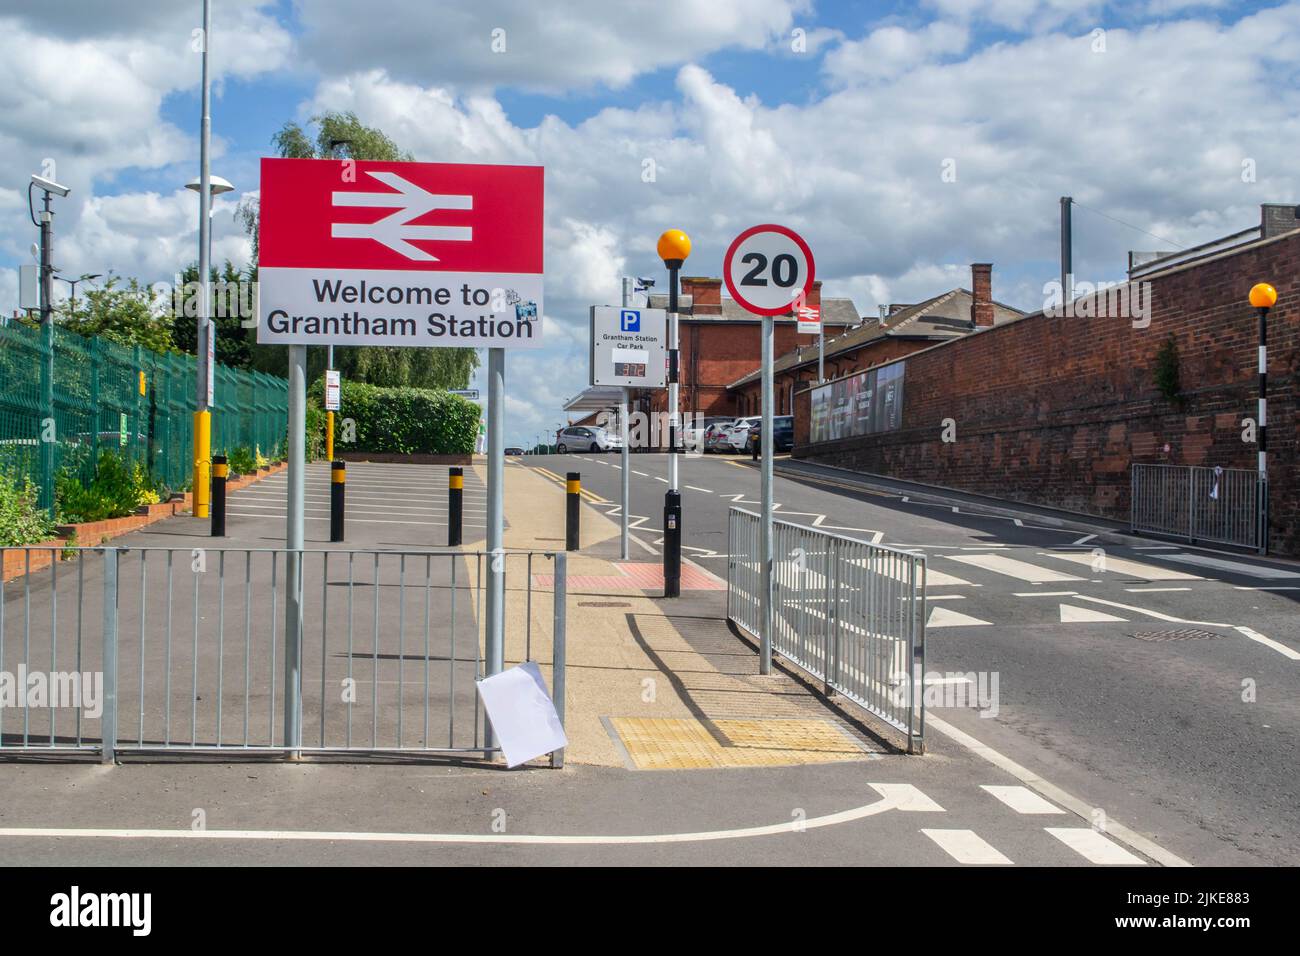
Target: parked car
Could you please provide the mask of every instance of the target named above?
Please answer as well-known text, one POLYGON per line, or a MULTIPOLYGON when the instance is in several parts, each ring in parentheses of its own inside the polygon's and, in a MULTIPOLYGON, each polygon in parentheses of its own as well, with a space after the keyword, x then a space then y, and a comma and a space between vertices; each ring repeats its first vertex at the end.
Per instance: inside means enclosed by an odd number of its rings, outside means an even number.
POLYGON ((504 448, 504 454, 507 456, 522 456, 525 454, 525 450, 521 447, 512 446, 504 448))
MULTIPOLYGON (((790 451, 793 447, 793 416, 778 416, 773 418, 773 443, 777 453, 790 451)), ((761 435, 761 418, 749 426, 744 447, 745 451, 751 453, 754 445, 760 441, 761 435)))
POLYGON ((709 429, 715 426, 730 423, 733 419, 727 416, 709 416, 699 418, 692 416, 687 419, 690 424, 683 428, 682 439, 685 448, 692 451, 707 451, 706 440, 709 429))
POLYGON ((602 428, 590 426, 571 426, 559 432, 556 451, 560 454, 566 454, 572 451, 605 452, 622 449, 622 441, 620 437, 602 428))
POLYGON ((726 430, 719 443, 721 451, 735 453, 742 452, 747 449, 749 428, 753 423, 761 421, 761 416, 749 416, 735 419, 730 426, 726 426, 726 430))
POLYGON ((717 453, 730 449, 723 447, 724 438, 730 426, 734 423, 734 419, 726 419, 716 424, 710 425, 705 429, 704 440, 704 451, 717 453))

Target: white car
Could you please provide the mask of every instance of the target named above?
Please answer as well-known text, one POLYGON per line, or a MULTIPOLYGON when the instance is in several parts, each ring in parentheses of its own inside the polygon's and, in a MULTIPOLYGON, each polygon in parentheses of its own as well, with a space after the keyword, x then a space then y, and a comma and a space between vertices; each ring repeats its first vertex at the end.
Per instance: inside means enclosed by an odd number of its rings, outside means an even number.
POLYGON ((562 430, 558 436, 556 451, 560 454, 584 451, 599 453, 622 449, 622 441, 620 437, 602 428, 591 426, 571 426, 562 430))
POLYGON ((736 419, 731 425, 727 426, 722 438, 721 444, 737 453, 746 451, 750 426, 755 423, 762 421, 761 416, 750 416, 736 419))

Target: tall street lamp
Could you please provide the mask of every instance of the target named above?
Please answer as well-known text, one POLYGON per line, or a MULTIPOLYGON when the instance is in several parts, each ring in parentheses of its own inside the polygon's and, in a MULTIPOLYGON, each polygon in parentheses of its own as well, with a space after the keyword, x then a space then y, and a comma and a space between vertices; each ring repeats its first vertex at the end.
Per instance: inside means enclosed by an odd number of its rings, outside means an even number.
POLYGON ((691 249, 691 239, 681 230, 669 229, 658 238, 657 251, 669 272, 668 305, 668 395, 667 399, 669 419, 669 488, 665 494, 664 517, 664 597, 679 597, 681 560, 681 503, 678 478, 677 434, 679 419, 679 357, 678 302, 679 272, 691 249))
POLYGON ((1259 386, 1257 431, 1258 445, 1258 472, 1259 516, 1258 549, 1261 554, 1266 553, 1268 544, 1269 522, 1268 516, 1267 421, 1266 405, 1267 401, 1267 316, 1277 299, 1277 292, 1269 283, 1257 283, 1249 292, 1249 304, 1257 310, 1258 328, 1258 374, 1259 386))
POLYGON ((93 280, 102 277, 102 274, 84 274, 75 279, 69 279, 55 274, 54 279, 68 283, 70 287, 70 302, 69 309, 70 313, 75 314, 76 302, 76 297, 75 293, 76 287, 79 283, 93 280))

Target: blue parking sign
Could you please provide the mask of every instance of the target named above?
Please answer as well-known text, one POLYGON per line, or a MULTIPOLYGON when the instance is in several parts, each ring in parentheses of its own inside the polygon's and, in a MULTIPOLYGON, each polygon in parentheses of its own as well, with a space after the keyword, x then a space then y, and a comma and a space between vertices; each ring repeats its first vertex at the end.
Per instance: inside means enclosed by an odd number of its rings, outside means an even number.
POLYGON ((625 310, 620 311, 620 330, 624 332, 640 332, 640 312, 636 310, 625 310))

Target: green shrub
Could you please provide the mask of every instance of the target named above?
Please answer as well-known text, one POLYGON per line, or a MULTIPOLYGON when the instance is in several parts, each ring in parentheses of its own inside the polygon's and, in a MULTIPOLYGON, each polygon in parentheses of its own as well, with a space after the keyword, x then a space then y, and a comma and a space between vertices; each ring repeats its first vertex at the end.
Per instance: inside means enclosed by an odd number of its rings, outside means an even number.
POLYGON ((60 522, 70 524, 98 521, 133 514, 141 504, 159 502, 159 492, 153 488, 142 464, 125 461, 112 452, 104 450, 99 457, 93 480, 84 486, 76 476, 65 471, 60 473, 56 480, 56 508, 60 522))
POLYGON ((21 487, 7 476, 0 473, 0 546, 18 546, 47 540, 54 536, 54 528, 47 512, 37 506, 37 493, 29 479, 24 478, 21 487))
POLYGON ((251 474, 257 470, 258 465, 256 453, 243 445, 228 454, 228 464, 230 469, 234 474, 243 475, 251 474))
MULTIPOLYGON (((336 414, 336 448, 345 450, 407 454, 466 454, 473 452, 482 409, 476 404, 446 391, 408 387, 382 387, 344 381, 341 394, 341 411, 336 414), (350 418, 355 424, 355 441, 345 443, 342 421, 350 418)), ((312 385, 313 400, 318 400, 323 391, 323 379, 312 385)), ((310 449, 313 402, 309 402, 308 423, 310 449)), ((319 411, 321 436, 323 442, 324 413, 319 411)))

